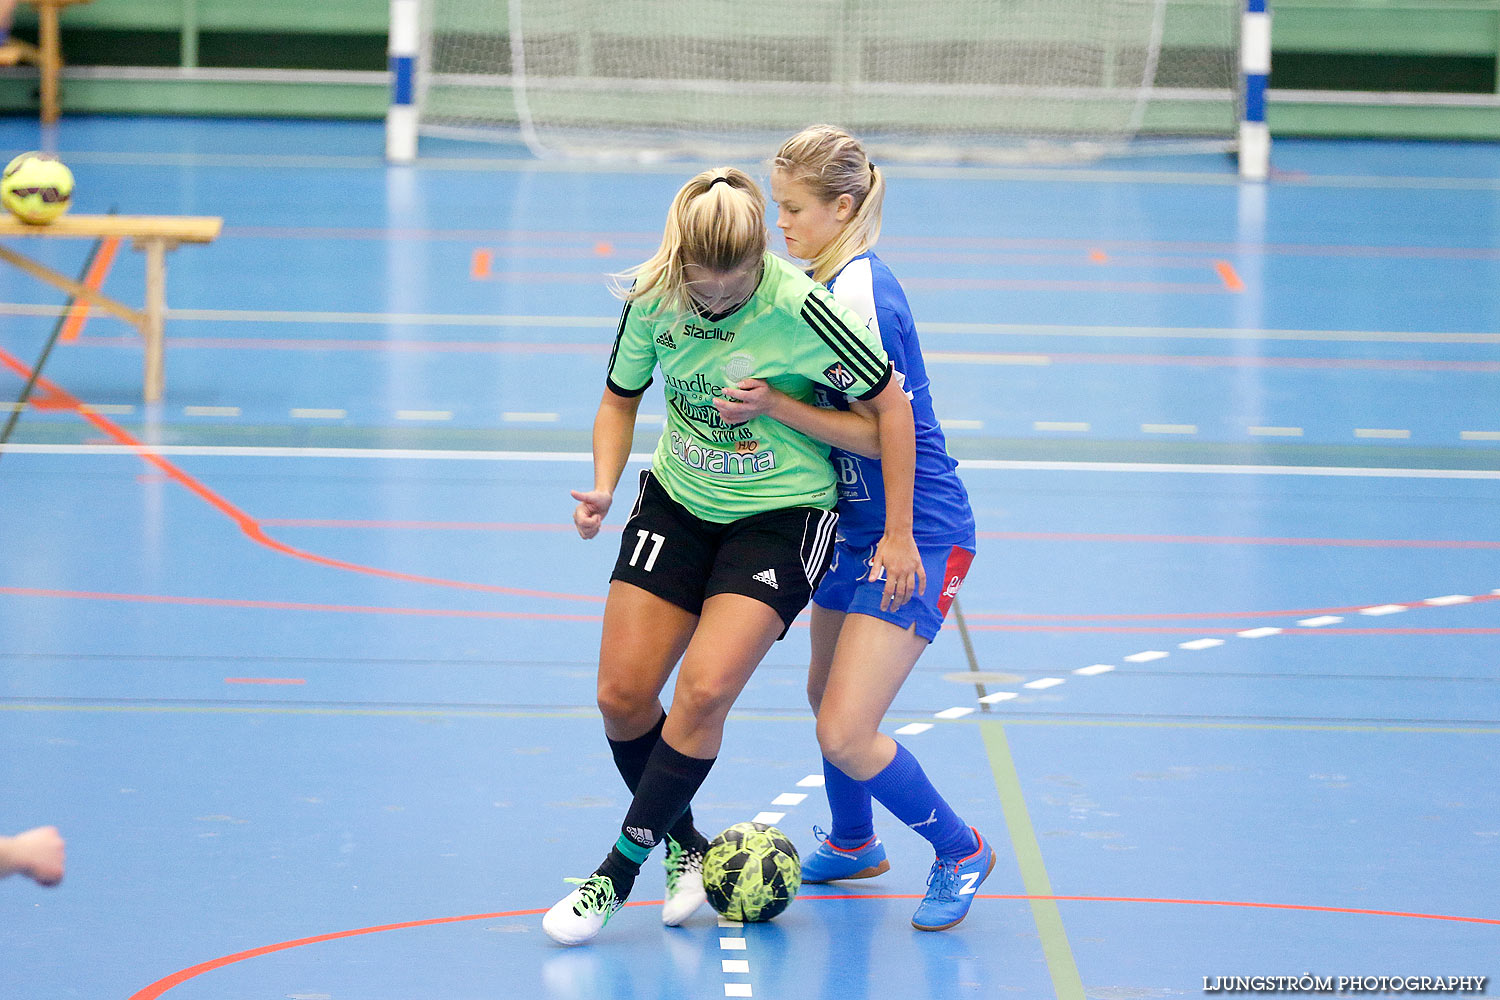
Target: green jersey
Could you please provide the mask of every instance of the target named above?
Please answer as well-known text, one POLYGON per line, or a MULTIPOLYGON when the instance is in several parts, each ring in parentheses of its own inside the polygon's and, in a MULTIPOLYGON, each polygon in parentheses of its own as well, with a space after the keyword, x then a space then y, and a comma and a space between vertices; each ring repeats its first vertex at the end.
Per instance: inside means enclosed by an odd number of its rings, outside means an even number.
POLYGON ((619 396, 637 396, 650 385, 656 367, 662 371, 667 409, 666 426, 652 459, 653 473, 672 497, 700 519, 723 524, 760 512, 794 506, 834 507, 837 497, 827 446, 765 415, 732 427, 721 418, 712 401, 741 380, 756 377, 798 401, 812 402, 819 383, 861 400, 876 396, 890 380, 891 367, 878 335, 872 334, 854 312, 839 304, 826 289, 787 262, 767 252, 761 280, 749 299, 724 315, 674 314, 655 302, 626 303, 608 367, 607 387, 619 396))

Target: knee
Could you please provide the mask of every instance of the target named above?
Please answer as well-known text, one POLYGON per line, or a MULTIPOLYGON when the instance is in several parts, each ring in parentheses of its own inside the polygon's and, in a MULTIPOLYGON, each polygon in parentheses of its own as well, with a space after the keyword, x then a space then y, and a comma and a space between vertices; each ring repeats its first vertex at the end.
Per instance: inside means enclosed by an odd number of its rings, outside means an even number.
POLYGON ((842 770, 857 769, 868 749, 869 736, 858 727, 832 713, 826 713, 818 717, 816 733, 821 753, 830 762, 842 770))
POLYGON ((722 721, 734 701, 736 692, 726 683, 715 677, 703 677, 690 680, 681 678, 673 694, 671 713, 696 728, 722 721))
POLYGON ((645 721, 649 724, 655 722, 660 712, 657 692, 644 688, 639 685, 601 675, 596 692, 596 702, 601 713, 607 722, 626 725, 635 720, 651 717, 645 721))

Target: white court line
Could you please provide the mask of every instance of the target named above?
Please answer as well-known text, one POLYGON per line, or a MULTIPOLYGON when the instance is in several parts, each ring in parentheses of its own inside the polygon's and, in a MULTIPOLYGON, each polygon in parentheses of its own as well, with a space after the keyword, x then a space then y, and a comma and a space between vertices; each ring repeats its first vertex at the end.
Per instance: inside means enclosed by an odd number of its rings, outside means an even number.
POLYGON ((1136 653, 1123 657, 1127 662, 1140 663, 1148 662, 1167 657, 1171 654, 1167 652, 1158 650, 1150 650, 1136 653))
POLYGON ((1035 690, 1043 690, 1057 686, 1065 683, 1065 679, 1056 677, 1044 677, 1022 684, 1024 688, 1035 690))
POLYGON ((1449 606, 1471 602, 1474 599, 1468 595, 1450 595, 1425 599, 1423 603, 1433 606, 1449 606))
POLYGON ((1074 674, 1084 676, 1094 676, 1115 670, 1115 666, 1108 664, 1095 664, 1089 666, 1078 668, 1072 671, 1074 674))
POLYGON ((750 970, 748 960, 732 959, 721 959, 721 966, 723 973, 729 973, 748 974, 750 970))
MULTIPOLYGON (((959 468, 966 471, 1054 471, 1092 473, 1111 472, 1166 474, 1271 475, 1388 478, 1467 479, 1500 480, 1500 470, 1283 466, 1107 462, 1085 462, 959 459, 959 468)), ((146 447, 152 454, 218 457, 248 457, 495 461, 592 462, 592 454, 588 452, 303 447, 160 445, 146 447)), ((11 443, 0 447, 0 451, 37 454, 86 455, 137 454, 135 447, 114 445, 24 444, 11 443)), ((292 409, 292 417, 343 418, 344 410, 292 409)), ((652 458, 649 453, 630 454, 630 462, 647 463, 652 458)))
POLYGON ((1485 441, 1500 441, 1500 431, 1465 430, 1460 432, 1460 436, 1461 440, 1485 441))
POLYGON ((1381 428, 1356 428, 1353 433, 1357 438, 1374 439, 1390 439, 1405 440, 1411 437, 1411 430, 1403 429, 1381 428))
POLYGON ((1224 644, 1224 640, 1216 638, 1202 638, 1196 640, 1180 643, 1179 648, 1187 650, 1200 650, 1217 647, 1224 644))
POLYGON ((957 719, 971 714, 976 710, 971 706, 956 706, 934 713, 934 717, 942 719, 957 719))
POLYGON ((809 796, 804 793, 782 793, 772 800, 772 805, 781 806, 797 806, 809 796))
POLYGON ((982 420, 968 419, 940 419, 940 428, 947 430, 978 430, 983 428, 984 424, 982 420))
POLYGON ((1358 610, 1360 614, 1368 616, 1380 616, 1403 612, 1407 610, 1406 605, 1394 604, 1383 605, 1364 608, 1358 610))
POLYGON ((1019 695, 1014 692, 996 692, 977 699, 982 703, 987 704, 993 704, 1017 698, 1019 695))
POLYGON ((1325 615, 1299 620, 1297 623, 1299 626, 1313 628, 1340 623, 1344 620, 1341 616, 1325 615))
POLYGON ((753 997, 752 989, 752 985, 747 983, 726 983, 724 986, 724 993, 726 997, 741 998, 753 997))
POLYGON ((825 784, 825 777, 821 774, 810 774, 800 780, 796 783, 798 787, 823 787, 825 784))
POLYGON ((1235 634, 1240 638, 1255 639, 1277 635, 1283 632, 1282 628, 1269 626, 1240 631, 1235 634))
POLYGON ((208 416, 237 417, 241 415, 241 408, 236 406, 184 406, 183 410, 184 416, 208 416))
POLYGON ((742 951, 746 950, 746 939, 742 937, 720 937, 719 942, 719 946, 721 950, 732 951, 742 951))
POLYGON ((916 735, 928 731, 934 727, 929 723, 918 723, 908 724, 897 729, 894 732, 899 735, 916 735))
POLYGON ((763 811, 756 814, 751 821, 757 823, 763 823, 769 825, 774 825, 785 817, 785 812, 763 811))

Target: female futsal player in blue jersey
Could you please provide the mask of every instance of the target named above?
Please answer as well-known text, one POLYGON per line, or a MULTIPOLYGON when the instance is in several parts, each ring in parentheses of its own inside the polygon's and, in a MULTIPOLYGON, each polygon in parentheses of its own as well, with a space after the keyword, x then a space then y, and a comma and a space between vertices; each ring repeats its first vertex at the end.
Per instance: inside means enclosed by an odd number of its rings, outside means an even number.
POLYGON ((877 332, 911 403, 917 431, 913 531, 926 571, 926 588, 897 610, 881 607, 881 583, 869 581, 871 556, 883 530, 885 501, 873 423, 830 420, 828 409, 862 408, 839 392, 819 388, 823 410, 791 399, 752 379, 738 383, 735 402, 717 401, 722 415, 734 422, 762 412, 834 445, 831 456, 839 482, 839 534, 833 565, 813 597, 808 694, 815 713, 832 821, 830 833, 803 863, 803 881, 811 883, 876 876, 890 867, 873 827, 872 796, 936 848, 926 894, 911 921, 920 930, 946 930, 965 918, 977 888, 995 864, 992 847, 945 802, 910 752, 878 728, 895 695, 938 630, 975 554, 975 525, 968 498, 935 416, 922 354, 904 291, 887 266, 872 252, 880 230, 884 179, 855 138, 834 126, 811 126, 785 142, 774 161, 770 185, 789 254, 808 263, 811 275, 877 332))

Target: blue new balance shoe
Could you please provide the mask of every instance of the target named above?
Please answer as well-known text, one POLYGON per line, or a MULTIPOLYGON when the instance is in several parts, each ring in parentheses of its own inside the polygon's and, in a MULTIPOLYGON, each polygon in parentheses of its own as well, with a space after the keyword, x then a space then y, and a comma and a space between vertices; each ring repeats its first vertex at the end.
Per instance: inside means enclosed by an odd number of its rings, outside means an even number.
POLYGON ((815 825, 814 834, 820 842, 818 849, 802 860, 802 882, 806 884, 819 884, 832 881, 871 878, 888 871, 890 867, 884 847, 878 837, 873 836, 864 844, 852 849, 846 849, 835 846, 823 831, 815 825))
POLYGON ((929 875, 927 893, 912 918, 912 924, 916 929, 926 931, 940 931, 953 927, 965 918, 979 887, 987 877, 995 865, 995 855, 989 844, 974 830, 979 846, 972 854, 957 860, 936 859, 929 875))

